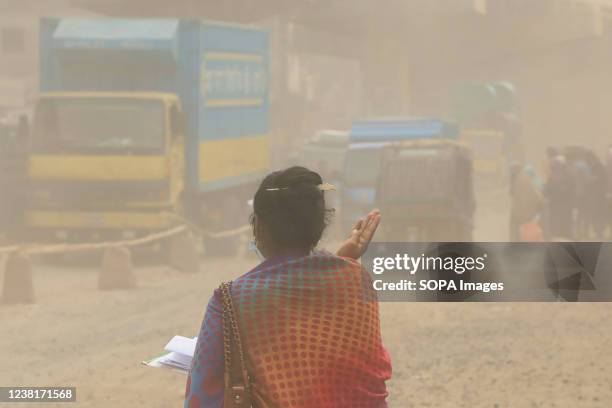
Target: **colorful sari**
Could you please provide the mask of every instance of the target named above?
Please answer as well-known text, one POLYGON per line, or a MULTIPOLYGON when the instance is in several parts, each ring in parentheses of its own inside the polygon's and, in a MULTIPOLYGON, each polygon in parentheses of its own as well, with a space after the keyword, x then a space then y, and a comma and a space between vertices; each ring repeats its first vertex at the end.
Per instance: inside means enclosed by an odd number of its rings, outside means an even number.
MULTIPOLYGON (((368 275, 358 262, 320 252, 306 257, 266 261, 233 282, 232 293, 238 315, 242 339, 247 355, 247 364, 254 386, 270 405, 275 407, 316 408, 332 407, 371 408, 386 407, 387 392, 385 382, 391 375, 390 359, 382 344, 377 300, 368 275)), ((209 303, 199 336, 193 363, 187 383, 185 402, 185 408, 204 407, 223 407, 223 369, 222 311, 220 293, 216 291, 209 303)))

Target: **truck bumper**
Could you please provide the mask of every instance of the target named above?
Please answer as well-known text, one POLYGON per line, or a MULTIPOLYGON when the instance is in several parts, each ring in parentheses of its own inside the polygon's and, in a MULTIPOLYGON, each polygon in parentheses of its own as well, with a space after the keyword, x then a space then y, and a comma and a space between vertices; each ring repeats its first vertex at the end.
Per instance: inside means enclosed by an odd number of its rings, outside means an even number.
POLYGON ((28 236, 46 241, 94 241, 104 239, 128 239, 144 235, 148 233, 165 229, 171 227, 173 223, 170 214, 158 212, 93 212, 30 210, 25 212, 25 223, 28 236))

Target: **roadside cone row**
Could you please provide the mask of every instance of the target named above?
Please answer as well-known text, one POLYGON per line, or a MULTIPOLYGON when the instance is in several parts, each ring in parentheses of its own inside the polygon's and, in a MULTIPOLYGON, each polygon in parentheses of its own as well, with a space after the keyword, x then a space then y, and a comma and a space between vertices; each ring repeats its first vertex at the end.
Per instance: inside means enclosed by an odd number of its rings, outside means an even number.
MULTIPOLYGON (((4 276, 0 301, 5 304, 35 303, 35 296, 32 273, 32 266, 30 258, 27 254, 15 252, 8 255, 4 265, 4 276)), ((111 247, 106 249, 103 255, 102 262, 98 277, 98 288, 102 290, 133 289, 137 287, 137 281, 134 271, 131 253, 128 247, 111 247)), ((180 234, 169 239, 169 265, 182 272, 196 272, 200 269, 198 253, 194 241, 189 234, 180 234)))
POLYGON ((10 254, 5 263, 4 281, 1 301, 6 304, 25 303, 34 303, 35 299, 32 275, 32 269, 30 260, 28 256, 20 253, 15 252, 10 254))
POLYGON ((125 289, 133 289, 137 287, 136 277, 134 273, 132 259, 130 250, 125 247, 112 247, 106 249, 103 256, 101 269, 98 278, 98 288, 102 290, 125 289))

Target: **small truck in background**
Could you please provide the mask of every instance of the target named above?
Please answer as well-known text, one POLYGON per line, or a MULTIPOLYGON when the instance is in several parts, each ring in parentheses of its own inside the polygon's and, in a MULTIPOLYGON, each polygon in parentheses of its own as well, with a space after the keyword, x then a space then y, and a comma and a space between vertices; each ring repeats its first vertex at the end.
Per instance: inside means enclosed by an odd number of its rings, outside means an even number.
MULTIPOLYGON (((67 241, 90 241, 115 238, 130 238, 166 229, 182 217, 210 232, 232 229, 247 222, 249 209, 246 203, 253 193, 257 182, 269 170, 268 81, 268 36, 266 32, 249 27, 191 19, 116 19, 46 18, 41 20, 40 39, 40 93, 33 117, 28 171, 29 187, 24 226, 36 240, 67 241)), ((228 248, 228 242, 221 242, 220 247, 228 248)))
POLYGON ((341 194, 340 217, 343 230, 350 230, 360 218, 364 217, 376 204, 376 190, 384 165, 386 147, 400 141, 452 139, 457 139, 459 131, 455 123, 436 118, 429 118, 399 117, 397 118, 377 118, 355 121, 351 127, 342 180, 343 186, 341 194))
POLYGON ((386 221, 380 229, 381 239, 388 242, 433 242, 438 241, 457 242, 472 241, 473 221, 476 204, 472 175, 472 160, 470 147, 453 139, 424 139, 390 143, 384 149, 382 170, 377 184, 375 204, 384 215, 386 221))

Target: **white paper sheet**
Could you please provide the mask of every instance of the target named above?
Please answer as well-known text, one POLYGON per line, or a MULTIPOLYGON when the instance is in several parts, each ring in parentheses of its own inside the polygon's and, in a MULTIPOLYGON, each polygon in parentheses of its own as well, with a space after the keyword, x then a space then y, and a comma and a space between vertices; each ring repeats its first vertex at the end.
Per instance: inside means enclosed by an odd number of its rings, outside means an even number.
POLYGON ((176 335, 170 340, 164 348, 166 351, 175 352, 184 355, 188 356, 193 357, 195 350, 197 339, 197 337, 191 338, 176 335))
POLYGON ((168 353, 147 361, 143 361, 142 364, 152 367, 163 367, 168 368, 182 372, 186 374, 189 372, 197 341, 197 337, 189 338, 177 335, 170 340, 164 348, 168 353))

